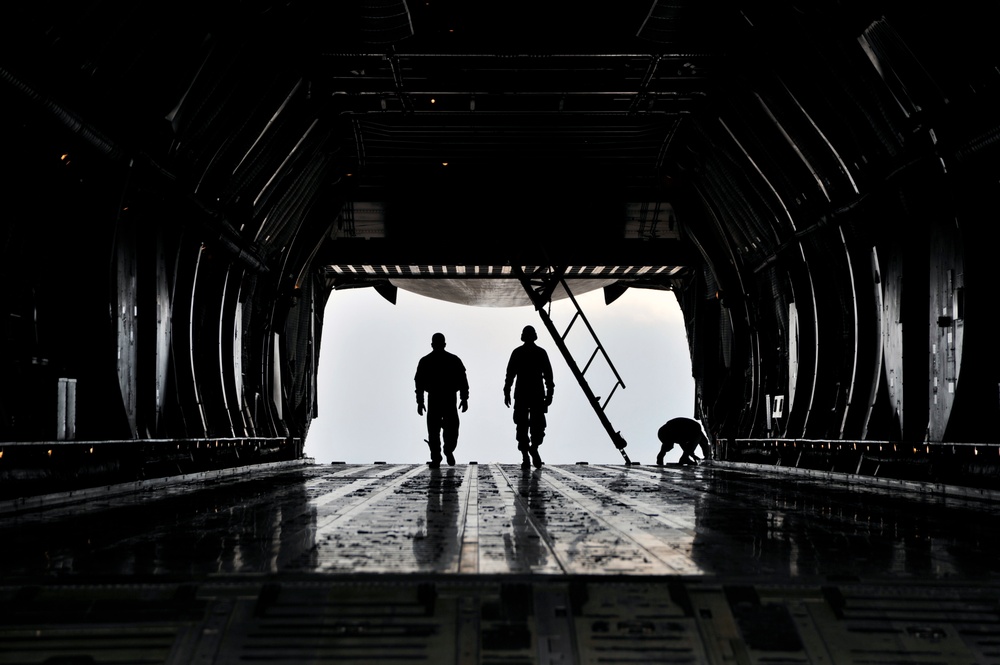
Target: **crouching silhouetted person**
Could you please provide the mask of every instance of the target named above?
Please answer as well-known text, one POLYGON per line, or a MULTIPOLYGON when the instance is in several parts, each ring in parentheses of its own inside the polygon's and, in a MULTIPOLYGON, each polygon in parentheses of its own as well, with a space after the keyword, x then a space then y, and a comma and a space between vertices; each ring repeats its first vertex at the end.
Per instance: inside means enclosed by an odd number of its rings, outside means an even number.
POLYGON ((459 417, 456 405, 456 393, 460 401, 459 406, 462 412, 466 412, 468 407, 469 388, 465 368, 459 357, 445 350, 446 342, 443 334, 436 333, 431 337, 432 352, 419 360, 414 379, 418 414, 423 415, 425 410, 424 393, 427 394, 426 412, 428 437, 426 441, 430 449, 431 458, 429 465, 433 468, 439 468, 442 458, 442 437, 444 455, 450 467, 455 464, 454 451, 457 445, 459 432, 459 417))
POLYGON ((503 388, 505 405, 509 408, 511 404, 511 388, 514 387, 513 397, 514 405, 513 419, 516 426, 516 440, 522 455, 522 468, 529 468, 532 462, 537 469, 543 465, 538 449, 544 438, 546 423, 545 413, 552 400, 554 386, 552 368, 546 351, 535 344, 537 334, 532 326, 524 326, 521 336, 522 345, 515 348, 511 354, 506 371, 505 383, 503 388))
POLYGON ((710 455, 709 442, 703 431, 700 422, 689 418, 680 417, 669 420, 659 428, 657 435, 661 444, 656 463, 661 467, 664 463, 664 455, 672 449, 675 443, 681 447, 682 454, 679 460, 679 464, 697 464, 700 460, 695 454, 698 447, 702 448, 703 456, 707 459, 710 455))

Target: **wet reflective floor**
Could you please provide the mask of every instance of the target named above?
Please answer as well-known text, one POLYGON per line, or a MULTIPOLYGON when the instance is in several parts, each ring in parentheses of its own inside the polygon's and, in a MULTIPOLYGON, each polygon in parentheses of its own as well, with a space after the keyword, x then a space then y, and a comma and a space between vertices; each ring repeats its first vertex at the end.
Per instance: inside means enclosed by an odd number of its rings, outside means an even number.
POLYGON ((775 580, 804 578, 951 579, 994 579, 1000 572, 996 546, 1000 529, 1000 508, 994 502, 905 492, 896 488, 848 487, 820 480, 707 467, 548 466, 525 471, 514 465, 482 464, 431 469, 417 465, 309 466, 293 471, 263 473, 251 480, 192 493, 177 489, 70 508, 7 517, 0 522, 1 561, 5 577, 95 574, 134 575, 309 572, 330 573, 557 574, 609 575, 720 575, 775 580))
POLYGON ((383 662, 398 658, 412 662, 675 662, 1000 663, 1000 502, 887 485, 845 485, 827 479, 729 467, 557 465, 528 470, 512 465, 488 464, 445 467, 388 464, 312 466, 258 473, 243 481, 168 488, 74 506, 9 514, 0 519, 0 662, 43 662, 58 655, 87 657, 82 662, 124 662, 107 654, 126 654, 146 662, 383 662))

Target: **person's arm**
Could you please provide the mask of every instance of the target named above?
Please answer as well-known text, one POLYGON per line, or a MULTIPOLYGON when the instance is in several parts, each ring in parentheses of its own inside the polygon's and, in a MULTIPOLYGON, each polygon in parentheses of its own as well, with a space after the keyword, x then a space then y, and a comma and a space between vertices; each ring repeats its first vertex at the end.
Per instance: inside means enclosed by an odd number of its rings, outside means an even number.
POLYGON ((468 408, 469 391, 469 387, 466 369, 460 359, 457 362, 457 367, 459 371, 459 384, 460 408, 462 412, 466 412, 468 408))
POLYGON ((545 403, 546 407, 551 405, 553 399, 554 387, 553 371, 547 352, 543 351, 543 357, 544 361, 543 366, 543 379, 545 387, 545 403))
POLYGON ((424 380, 422 369, 422 361, 418 366, 416 373, 414 377, 416 401, 417 403, 417 411, 418 415, 423 415, 425 410, 424 395, 424 380))
POLYGON ((703 432, 700 437, 700 447, 701 447, 704 459, 710 459, 712 456, 711 446, 710 445, 709 440, 703 432))
POLYGON ((503 389, 504 399, 505 405, 509 408, 511 404, 511 388, 517 372, 515 358, 516 354, 516 350, 511 353, 506 370, 505 381, 503 389))

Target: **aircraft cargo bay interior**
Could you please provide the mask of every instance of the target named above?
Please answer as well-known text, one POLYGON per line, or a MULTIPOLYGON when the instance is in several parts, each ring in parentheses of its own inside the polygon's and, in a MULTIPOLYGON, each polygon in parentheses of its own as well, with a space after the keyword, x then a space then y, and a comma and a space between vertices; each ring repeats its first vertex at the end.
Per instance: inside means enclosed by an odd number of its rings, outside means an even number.
POLYGON ((320 7, 300 0, 137 5, 110 0, 40 1, 7 8, 0 30, 0 115, 6 128, 0 221, 0 663, 426 662, 431 663, 998 663, 997 502, 1000 485, 1000 357, 991 310, 1000 156, 1000 60, 988 7, 963 2, 937 7, 880 2, 629 0, 613 3, 347 0, 320 7), (364 436, 321 433, 350 417, 403 429, 371 436, 403 447, 390 458, 364 436), (450 323, 489 310, 517 312, 517 321, 451 329, 450 323), (383 307, 376 315, 336 307, 362 293, 383 307), (325 380, 359 399, 331 405, 325 380), (392 316, 412 307, 426 318, 418 327, 392 316))

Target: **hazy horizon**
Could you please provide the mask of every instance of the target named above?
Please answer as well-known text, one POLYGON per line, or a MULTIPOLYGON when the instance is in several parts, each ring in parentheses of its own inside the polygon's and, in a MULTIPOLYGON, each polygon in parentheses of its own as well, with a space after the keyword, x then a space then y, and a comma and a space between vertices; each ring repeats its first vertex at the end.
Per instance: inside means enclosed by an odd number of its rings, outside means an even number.
MULTIPOLYGON (((470 383, 469 411, 460 414, 460 433, 456 461, 519 463, 511 411, 504 406, 502 389, 507 361, 524 325, 534 325, 539 334, 538 345, 548 350, 556 384, 541 456, 549 464, 593 463, 620 464, 624 461, 533 307, 489 308, 458 305, 399 290, 395 306, 370 289, 351 289, 332 293, 326 308, 318 372, 319 417, 311 423, 304 452, 318 463, 422 463, 429 459, 425 417, 417 415, 413 378, 418 360, 431 351, 430 340, 435 331, 445 334, 448 350, 463 359, 470 383)), ((626 385, 615 392, 605 411, 615 430, 627 440, 626 452, 632 461, 652 465, 659 448, 655 430, 672 416, 693 416, 694 384, 682 315, 673 292, 631 288, 611 305, 605 305, 601 288, 575 297, 626 385)), ((586 372, 587 383, 602 402, 616 381, 599 356, 586 372)), ((579 321, 565 339, 582 369, 596 347, 579 321)), ((572 315, 572 303, 556 300, 550 313, 558 331, 565 331, 572 315)), ((681 453, 676 447, 665 459, 676 462, 681 453)))

